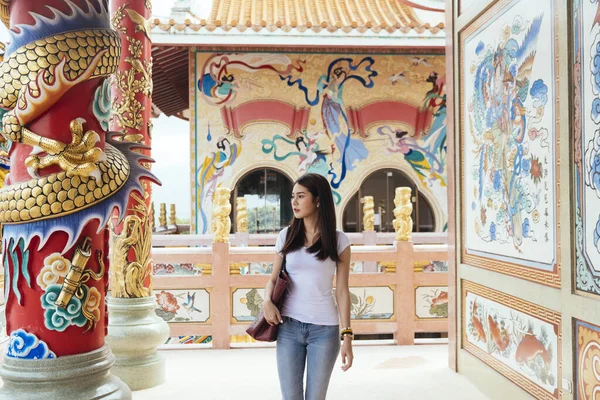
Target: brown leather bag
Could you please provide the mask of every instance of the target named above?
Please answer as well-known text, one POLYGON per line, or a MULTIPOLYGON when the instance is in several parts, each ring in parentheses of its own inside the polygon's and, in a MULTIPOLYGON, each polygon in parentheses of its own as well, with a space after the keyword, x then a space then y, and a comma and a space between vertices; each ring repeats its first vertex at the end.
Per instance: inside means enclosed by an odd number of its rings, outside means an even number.
MULTIPOLYGON (((262 310, 254 321, 246 331, 251 337, 258 341, 262 341, 271 342, 276 341, 278 332, 278 325, 271 326, 265 319, 263 310, 262 310)), ((281 270, 276 280, 271 297, 271 300, 278 309, 283 303, 290 280, 286 268, 286 259, 284 258, 281 270)))

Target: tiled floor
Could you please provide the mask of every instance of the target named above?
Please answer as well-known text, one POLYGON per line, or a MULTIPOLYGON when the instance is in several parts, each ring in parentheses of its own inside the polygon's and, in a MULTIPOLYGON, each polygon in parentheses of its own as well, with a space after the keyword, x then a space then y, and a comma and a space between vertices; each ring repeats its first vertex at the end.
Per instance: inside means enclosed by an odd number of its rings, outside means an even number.
MULTIPOLYGON (((482 394, 464 377, 453 372, 447 368, 447 345, 390 346, 354 346, 355 362, 353 367, 345 373, 339 369, 339 362, 334 371, 328 394, 328 400, 354 400, 487 400, 486 396, 482 394)), ((274 347, 224 350, 175 350, 161 351, 167 358, 167 382, 155 388, 134 392, 133 400, 164 399, 201 399, 206 400, 251 399, 269 400, 281 399, 276 368, 274 347)))

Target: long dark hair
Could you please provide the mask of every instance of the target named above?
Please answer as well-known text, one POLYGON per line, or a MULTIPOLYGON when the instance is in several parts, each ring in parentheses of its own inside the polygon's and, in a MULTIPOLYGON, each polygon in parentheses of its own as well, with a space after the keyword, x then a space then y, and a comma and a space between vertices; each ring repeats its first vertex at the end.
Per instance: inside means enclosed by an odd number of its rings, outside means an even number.
MULTIPOLYGON (((341 260, 338 253, 335 209, 332 191, 329 183, 325 177, 319 174, 310 173, 302 176, 294 183, 305 187, 312 195, 315 202, 319 201, 319 208, 317 208, 318 217, 317 221, 318 233, 317 240, 306 250, 312 254, 316 254, 316 258, 322 261, 329 258, 337 262, 341 260)), ((293 217, 287 233, 285 243, 281 251, 284 255, 297 250, 304 246, 305 238, 305 231, 304 220, 293 217)))

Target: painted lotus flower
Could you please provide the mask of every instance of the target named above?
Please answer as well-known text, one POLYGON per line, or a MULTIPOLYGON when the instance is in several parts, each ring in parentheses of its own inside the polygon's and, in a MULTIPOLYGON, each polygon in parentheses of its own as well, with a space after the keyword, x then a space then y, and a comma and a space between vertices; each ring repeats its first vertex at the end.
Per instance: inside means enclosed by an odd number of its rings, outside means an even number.
POLYGON ((156 295, 157 303, 162 310, 166 312, 175 313, 179 310, 180 306, 177 304, 177 300, 173 294, 169 292, 162 291, 156 295))

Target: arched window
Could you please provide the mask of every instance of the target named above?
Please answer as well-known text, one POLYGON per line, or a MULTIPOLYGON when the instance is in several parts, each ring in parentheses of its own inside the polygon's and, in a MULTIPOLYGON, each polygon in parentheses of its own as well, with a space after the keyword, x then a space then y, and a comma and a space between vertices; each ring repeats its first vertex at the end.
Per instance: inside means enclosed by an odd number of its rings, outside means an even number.
POLYGON ((435 220, 431 206, 428 202, 419 192, 416 184, 401 171, 393 169, 382 169, 371 174, 364 180, 358 192, 349 200, 343 213, 343 231, 348 232, 361 232, 363 228, 363 219, 362 205, 359 200, 366 196, 373 196, 375 208, 375 230, 381 232, 393 232, 395 187, 411 187, 413 195, 413 211, 412 215, 414 232, 433 232, 435 228, 435 220))
POLYGON ((289 224, 292 218, 291 196, 292 188, 292 181, 285 175, 274 169, 262 168, 248 173, 239 180, 235 188, 231 200, 233 213, 232 232, 236 231, 236 198, 245 197, 247 202, 248 228, 249 233, 276 233, 289 224))

